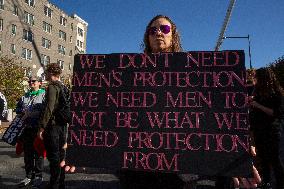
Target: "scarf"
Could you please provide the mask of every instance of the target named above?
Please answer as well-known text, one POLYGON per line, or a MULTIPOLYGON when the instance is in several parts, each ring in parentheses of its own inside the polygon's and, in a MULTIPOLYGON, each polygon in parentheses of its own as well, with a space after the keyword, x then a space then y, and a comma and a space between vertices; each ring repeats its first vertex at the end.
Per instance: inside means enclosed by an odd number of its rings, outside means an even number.
POLYGON ((37 96, 45 91, 44 89, 40 89, 36 91, 32 91, 32 89, 29 93, 29 96, 35 96, 33 95, 37 96))

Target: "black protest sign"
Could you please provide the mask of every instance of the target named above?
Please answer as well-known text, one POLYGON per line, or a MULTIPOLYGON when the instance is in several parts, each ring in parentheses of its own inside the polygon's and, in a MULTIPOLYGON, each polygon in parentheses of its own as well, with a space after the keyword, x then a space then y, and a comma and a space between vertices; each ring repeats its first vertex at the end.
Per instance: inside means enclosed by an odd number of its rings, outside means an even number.
POLYGON ((244 55, 244 51, 198 51, 200 52, 143 54, 96 54, 76 55, 75 60, 71 98, 72 122, 69 128, 67 157, 69 161, 77 166, 116 169, 131 169, 138 170, 202 174, 207 175, 245 176, 251 173, 251 160, 249 156, 249 141, 247 107, 246 81, 244 55))
POLYGON ((2 140, 7 143, 11 145, 16 145, 18 137, 20 136, 24 128, 23 121, 22 122, 22 117, 21 115, 17 115, 13 120, 9 126, 6 130, 2 137, 2 140))

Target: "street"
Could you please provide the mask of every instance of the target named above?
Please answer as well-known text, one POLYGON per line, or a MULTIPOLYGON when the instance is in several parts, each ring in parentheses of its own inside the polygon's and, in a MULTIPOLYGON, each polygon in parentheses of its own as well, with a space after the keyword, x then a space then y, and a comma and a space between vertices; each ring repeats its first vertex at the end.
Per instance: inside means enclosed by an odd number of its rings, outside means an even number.
MULTIPOLYGON (((18 188, 17 184, 25 177, 24 164, 24 160, 23 156, 18 157, 15 152, 15 147, 7 144, 0 139, 0 189, 14 189, 18 188)), ((113 174, 108 173, 107 171, 99 170, 92 170, 92 173, 84 173, 66 174, 66 188, 71 189, 120 189, 118 177, 113 174)), ((49 174, 48 162, 49 161, 45 160, 44 173, 43 171, 44 182, 42 188, 43 188, 48 184, 49 174)), ((206 180, 200 180, 198 188, 203 189, 208 188, 213 188, 214 182, 206 180)), ((183 180, 187 180, 190 179, 190 175, 183 175, 183 180)), ((188 183, 186 188, 191 188, 188 183)), ((3 138, 1 133, 0 138, 3 138)))
MULTIPOLYGON (((15 152, 15 147, 8 144, 2 141, 2 136, 4 131, 8 124, 3 122, 0 126, 0 139, 1 137, 0 144, 0 189, 14 189, 18 188, 17 184, 25 177, 24 164, 24 160, 23 155, 18 157, 15 152)), ((70 174, 66 174, 66 185, 68 189, 93 189, 91 188, 100 189, 119 189, 119 182, 118 178, 114 175, 100 170, 100 173, 98 174, 99 170, 95 170, 91 173, 86 174, 80 173, 70 174)), ((44 164, 44 173, 43 171, 44 182, 42 188, 43 188, 47 185, 49 177, 49 170, 48 165, 49 165, 47 160, 45 160, 44 164)))

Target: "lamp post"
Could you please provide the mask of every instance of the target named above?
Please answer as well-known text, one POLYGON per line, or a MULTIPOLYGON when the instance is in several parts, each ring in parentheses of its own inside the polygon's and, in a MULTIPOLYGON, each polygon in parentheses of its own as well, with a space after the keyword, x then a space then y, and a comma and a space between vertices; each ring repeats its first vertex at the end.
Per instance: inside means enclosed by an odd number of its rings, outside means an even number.
POLYGON ((249 50, 249 57, 250 62, 249 66, 250 64, 250 69, 252 69, 251 54, 250 40, 250 36, 249 35, 247 36, 226 36, 222 38, 225 39, 247 39, 248 40, 249 50))

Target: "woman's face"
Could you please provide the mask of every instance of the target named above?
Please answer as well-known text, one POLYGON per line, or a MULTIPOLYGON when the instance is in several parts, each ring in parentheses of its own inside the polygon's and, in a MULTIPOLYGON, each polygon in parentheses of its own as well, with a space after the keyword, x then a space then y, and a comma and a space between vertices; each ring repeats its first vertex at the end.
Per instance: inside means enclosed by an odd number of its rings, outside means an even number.
POLYGON ((28 81, 30 86, 32 90, 38 90, 40 88, 41 82, 38 81, 37 78, 32 78, 28 81))
POLYGON ((149 32, 149 42, 152 53, 163 52, 169 52, 171 51, 172 43, 172 27, 169 21, 164 18, 160 18, 156 20, 151 24, 148 34, 149 32))

